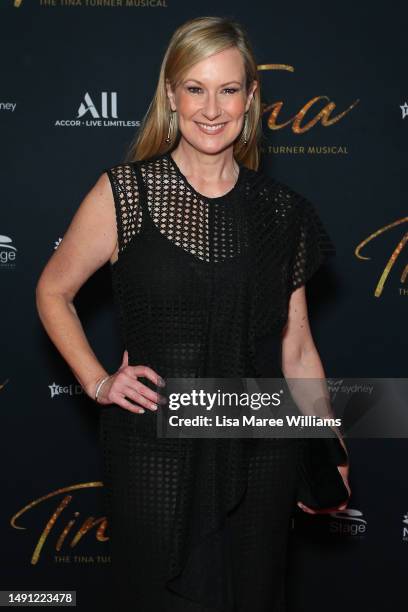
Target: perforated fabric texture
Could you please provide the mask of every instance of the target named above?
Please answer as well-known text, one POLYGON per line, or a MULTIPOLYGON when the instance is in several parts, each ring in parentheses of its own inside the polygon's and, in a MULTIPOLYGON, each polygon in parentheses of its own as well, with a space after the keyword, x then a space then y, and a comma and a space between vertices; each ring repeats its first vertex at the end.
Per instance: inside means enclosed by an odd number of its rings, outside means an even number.
MULTIPOLYGON (((307 281, 335 249, 312 203, 283 183, 241 165, 236 185, 225 195, 215 198, 204 197, 191 186, 169 152, 150 159, 107 168, 115 204, 119 252, 117 261, 111 266, 112 282, 124 348, 128 348, 130 365, 148 365, 163 377, 280 377, 280 335, 287 319, 290 294, 307 281)), ((296 439, 165 439, 156 437, 156 413, 148 410, 139 416, 114 404, 101 408, 100 439, 103 451, 106 510, 110 520, 113 577, 123 609, 211 612, 282 612, 285 608, 285 562, 290 515, 295 505, 300 441, 296 439)), ((148 379, 140 378, 148 386, 152 386, 148 379)))

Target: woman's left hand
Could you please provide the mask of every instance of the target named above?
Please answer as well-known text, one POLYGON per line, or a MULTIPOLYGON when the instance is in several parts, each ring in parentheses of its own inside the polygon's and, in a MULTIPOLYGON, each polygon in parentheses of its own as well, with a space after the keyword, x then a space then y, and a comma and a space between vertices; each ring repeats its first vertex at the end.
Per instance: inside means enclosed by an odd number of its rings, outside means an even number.
POLYGON ((351 489, 349 485, 348 479, 349 471, 349 464, 345 465, 338 465, 337 467, 342 477, 348 492, 348 498, 343 502, 339 505, 328 508, 317 510, 310 508, 304 504, 298 500, 297 505, 305 512, 311 514, 327 514, 336 511, 340 510, 344 510, 347 506, 351 495, 351 489))

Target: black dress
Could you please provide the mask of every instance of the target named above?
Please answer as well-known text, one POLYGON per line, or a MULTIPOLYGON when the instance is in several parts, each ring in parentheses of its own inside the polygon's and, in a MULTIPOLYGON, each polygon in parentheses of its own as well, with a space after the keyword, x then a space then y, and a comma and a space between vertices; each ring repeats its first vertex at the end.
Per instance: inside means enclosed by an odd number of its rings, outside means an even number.
MULTIPOLYGON (((284 377, 280 368, 280 336, 287 317, 290 292, 305 283, 334 248, 312 204, 286 185, 242 165, 235 186, 224 196, 209 199, 195 191, 168 152, 140 162, 122 163, 107 169, 115 202, 119 250, 118 260, 111 267, 114 296, 119 315, 124 349, 128 349, 130 365, 148 365, 163 377, 284 377)), ((159 438, 156 433, 157 414, 147 409, 144 414, 136 414, 113 404, 101 407, 99 432, 103 458, 105 503, 110 527, 112 583, 118 610, 166 612, 282 612, 285 608, 285 578, 287 541, 291 515, 295 508, 300 443, 298 439, 159 438)), ((149 380, 141 378, 146 385, 155 388, 149 380)))

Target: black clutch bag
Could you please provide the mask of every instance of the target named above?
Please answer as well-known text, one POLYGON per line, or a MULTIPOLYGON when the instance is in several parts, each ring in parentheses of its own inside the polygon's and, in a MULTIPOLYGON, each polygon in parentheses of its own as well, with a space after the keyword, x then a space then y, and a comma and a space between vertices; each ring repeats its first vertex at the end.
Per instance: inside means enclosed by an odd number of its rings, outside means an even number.
POLYGON ((303 440, 303 446, 301 454, 301 459, 298 465, 299 475, 299 482, 297 492, 297 500, 309 507, 316 510, 327 509, 338 506, 350 497, 337 466, 348 462, 347 454, 337 436, 328 438, 307 438, 303 440))

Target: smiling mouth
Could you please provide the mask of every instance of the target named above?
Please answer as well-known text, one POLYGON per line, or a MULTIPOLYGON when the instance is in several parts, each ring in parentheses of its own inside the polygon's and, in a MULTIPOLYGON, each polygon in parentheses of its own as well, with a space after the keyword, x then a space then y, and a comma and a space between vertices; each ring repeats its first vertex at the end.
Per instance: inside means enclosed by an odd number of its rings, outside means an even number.
POLYGON ((203 131, 207 133, 217 133, 223 129, 227 123, 227 122, 215 124, 209 124, 198 122, 196 122, 197 126, 203 131))

